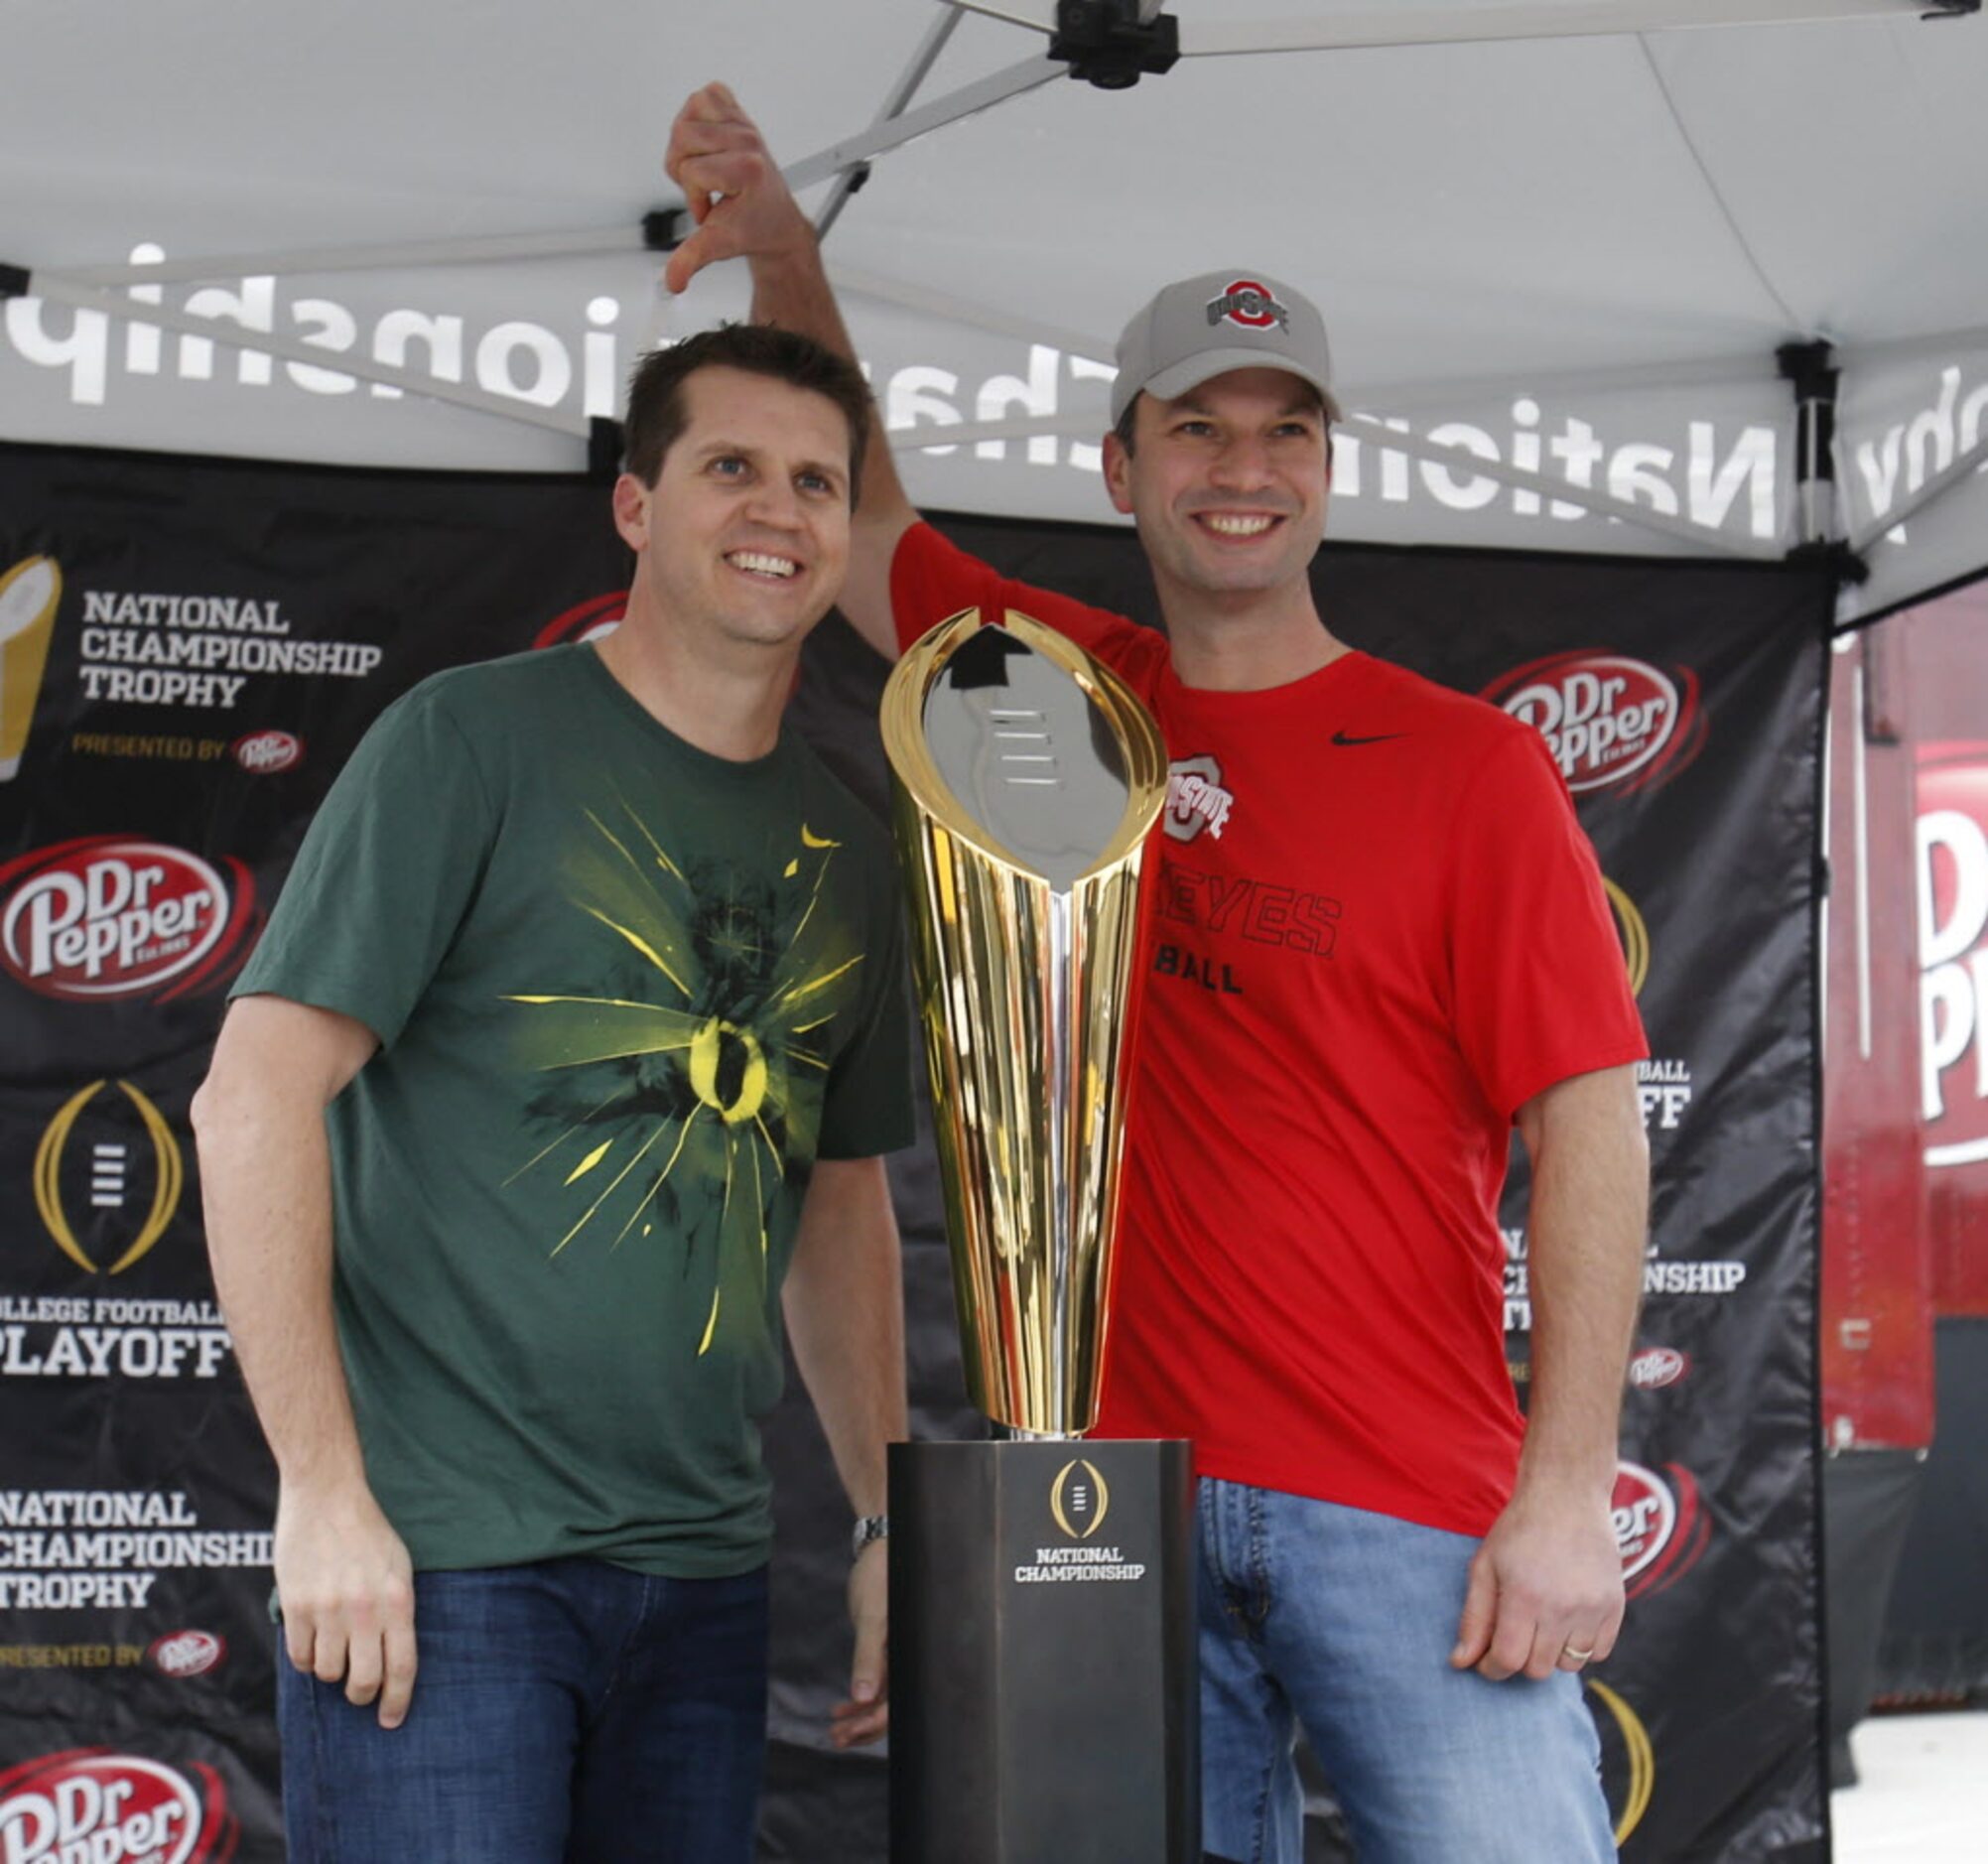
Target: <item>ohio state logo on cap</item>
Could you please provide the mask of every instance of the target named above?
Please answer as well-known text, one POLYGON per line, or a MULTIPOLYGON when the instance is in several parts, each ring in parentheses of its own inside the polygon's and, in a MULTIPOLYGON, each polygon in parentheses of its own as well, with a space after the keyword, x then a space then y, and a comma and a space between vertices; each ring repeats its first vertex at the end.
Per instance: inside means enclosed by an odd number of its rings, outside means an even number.
POLYGON ((1239 278, 1229 283, 1222 293, 1207 303, 1207 319, 1211 327, 1224 320, 1248 329, 1264 330, 1274 327, 1287 327, 1289 319, 1288 309, 1278 302, 1266 286, 1246 278, 1239 278))

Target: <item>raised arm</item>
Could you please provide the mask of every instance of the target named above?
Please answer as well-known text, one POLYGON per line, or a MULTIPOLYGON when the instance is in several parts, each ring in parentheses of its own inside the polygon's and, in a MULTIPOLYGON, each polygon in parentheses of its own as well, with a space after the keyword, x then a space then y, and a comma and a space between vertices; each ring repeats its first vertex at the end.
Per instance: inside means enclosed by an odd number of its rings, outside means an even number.
MULTIPOLYGON (((899 1245, 882 1158, 818 1160, 809 1186, 782 1294, 789 1337, 856 1516, 881 1515, 885 1510, 885 1447, 908 1434, 899 1245)), ((848 1588, 856 1638, 850 1698, 836 1709, 834 1739, 843 1748, 875 1739, 887 1728, 885 1553, 881 1541, 872 1541, 857 1558, 848 1588)))
MULTIPOLYGON (((744 257, 752 269, 752 319, 801 333, 853 358, 855 352, 822 263, 815 231, 798 206, 757 129, 726 84, 712 83, 692 94, 675 119, 665 159, 666 174, 683 192, 698 229, 673 253, 664 276, 669 290, 681 293, 700 269, 719 260, 744 257)), ((894 660, 898 651, 890 604, 889 570, 898 541, 917 517, 894 468, 881 420, 872 406, 870 432, 853 534, 850 566, 839 606, 875 650, 894 660)))
POLYGON ((1533 1166, 1528 1232, 1529 1283, 1533 1306, 1531 1399, 1516 1491, 1476 1556, 1452 1662, 1498 1680, 1521 1671, 1535 1678, 1606 1657, 1614 1646, 1624 1610, 1620 1560, 1611 1516, 1622 1390, 1640 1297, 1649 1191, 1648 1149, 1631 1065, 1576 1076, 1547 1089, 1519 1110, 1518 1123, 1533 1166))
POLYGON ((326 1110, 375 1050, 373 1032, 352 1018, 270 996, 238 999, 226 1016, 207 1078, 192 1105, 215 1285, 255 1408, 279 1469, 275 1566, 287 1651, 294 1664, 330 1683, 344 1679, 346 1697, 359 1705, 378 1698, 380 1725, 395 1728, 405 1717, 416 1671, 410 1558, 367 1484, 331 1311, 332 1206, 326 1110))

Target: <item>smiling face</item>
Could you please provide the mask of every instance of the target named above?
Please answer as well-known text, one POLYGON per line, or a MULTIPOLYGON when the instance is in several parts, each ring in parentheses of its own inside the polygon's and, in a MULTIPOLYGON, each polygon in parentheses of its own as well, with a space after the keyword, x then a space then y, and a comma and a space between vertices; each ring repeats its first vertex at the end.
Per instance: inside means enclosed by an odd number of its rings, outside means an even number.
POLYGON ((1302 586, 1322 536, 1329 472, 1326 420, 1315 390, 1286 371, 1259 367, 1222 374, 1169 402, 1143 396, 1133 410, 1135 446, 1129 451, 1113 435, 1105 443, 1105 477, 1116 508, 1133 515, 1164 600, 1248 598, 1302 586))
POLYGON ((826 396, 771 377, 723 366, 701 368, 683 381, 686 424, 665 453, 653 487, 626 473, 616 483, 613 503, 617 530, 638 555, 629 619, 650 611, 653 622, 709 647, 794 648, 834 601, 847 568, 851 520, 850 430, 842 410, 826 396))

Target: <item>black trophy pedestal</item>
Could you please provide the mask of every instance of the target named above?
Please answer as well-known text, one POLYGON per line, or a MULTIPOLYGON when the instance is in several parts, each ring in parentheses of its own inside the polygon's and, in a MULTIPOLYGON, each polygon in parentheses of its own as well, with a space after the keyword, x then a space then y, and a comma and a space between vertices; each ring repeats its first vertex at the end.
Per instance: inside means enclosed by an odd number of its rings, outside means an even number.
POLYGON ((889 1458, 890 1784, 893 1864, 1199 1864, 1201 1849, 1190 1447, 1185 1441, 927 1442, 892 1445, 889 1458))

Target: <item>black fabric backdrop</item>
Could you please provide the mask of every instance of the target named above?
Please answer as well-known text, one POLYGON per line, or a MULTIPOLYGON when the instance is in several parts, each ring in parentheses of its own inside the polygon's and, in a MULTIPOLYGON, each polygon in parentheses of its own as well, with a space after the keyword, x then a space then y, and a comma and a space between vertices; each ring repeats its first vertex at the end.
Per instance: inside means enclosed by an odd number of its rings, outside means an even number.
MULTIPOLYGON (((0 1847, 51 1859, 105 1804, 160 1807, 161 1831, 199 1830, 191 1859, 279 1857, 267 1593, 272 1474, 211 1304, 187 1113, 223 1000, 321 795, 383 705, 434 668, 577 636, 611 615, 628 568, 599 485, 566 478, 381 473, 5 447, 0 462, 0 721, 30 720, 21 769, 0 793, 0 1847)), ((1603 862, 1653 1043, 1645 1090, 1657 1182, 1647 1303, 1626 1409, 1617 1519, 1634 1605, 1619 1654, 1590 1680, 1612 1804, 1631 1860, 1824 1856, 1813 1349, 1816 1218, 1813 887, 1826 583, 1786 569, 1328 547, 1315 573, 1323 612, 1347 640, 1553 724, 1545 689, 1607 719, 1619 741, 1597 766, 1572 749, 1578 808, 1603 862)), ((843 1680, 847 1513, 805 1401, 794 1389, 766 1429, 778 1489, 773 1744, 761 1855, 819 1864, 883 1857, 881 1768, 826 1754, 825 1715, 843 1680)), ((892 1162, 904 1235, 914 1426, 923 1435, 975 1434, 960 1381, 934 1164, 924 1143, 892 1162)), ((1007 571, 1154 619, 1138 546, 1126 532, 948 520, 948 529, 1007 571)), ((872 723, 884 668, 833 617, 811 640, 793 716, 861 794, 881 806, 884 780, 872 723)), ((1523 1171, 1508 1199, 1508 1319, 1516 1378, 1527 1375, 1523 1171)), ((1323 1815, 1313 1849, 1335 1854, 1323 1815)))

